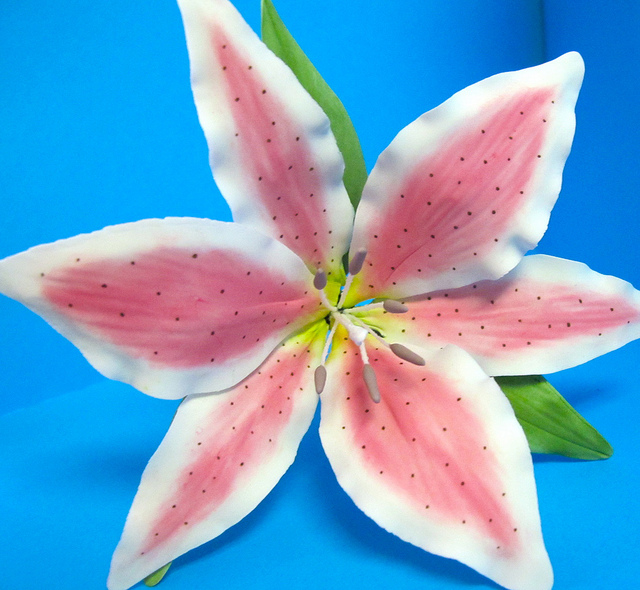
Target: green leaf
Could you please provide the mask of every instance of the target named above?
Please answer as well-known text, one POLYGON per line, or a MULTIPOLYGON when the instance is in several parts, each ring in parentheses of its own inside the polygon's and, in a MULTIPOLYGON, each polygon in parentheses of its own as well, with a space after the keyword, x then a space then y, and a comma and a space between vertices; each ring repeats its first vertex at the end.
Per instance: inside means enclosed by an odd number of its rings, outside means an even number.
POLYGON ((350 199, 354 207, 357 208, 367 176, 366 166, 358 137, 351 120, 343 104, 322 77, 294 39, 278 15, 271 0, 262 0, 262 37, 265 44, 288 65, 303 86, 320 106, 329 118, 332 130, 345 162, 343 180, 350 199))
POLYGON ((172 562, 169 562, 164 566, 144 579, 144 584, 149 587, 156 586, 162 580, 169 568, 172 562))
POLYGON ((558 392, 543 376, 516 376, 514 377, 496 377, 497 382, 509 400, 528 440, 531 451, 537 453, 552 453, 578 459, 595 460, 609 458, 613 453, 612 447, 558 392))

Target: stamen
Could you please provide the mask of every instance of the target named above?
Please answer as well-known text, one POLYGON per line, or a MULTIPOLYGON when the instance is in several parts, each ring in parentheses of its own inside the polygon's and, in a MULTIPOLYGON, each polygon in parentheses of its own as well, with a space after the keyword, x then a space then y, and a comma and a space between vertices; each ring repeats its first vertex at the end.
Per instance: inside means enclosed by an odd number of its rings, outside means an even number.
POLYGON ((348 270, 350 275, 356 275, 360 272, 362 268, 367 254, 367 250, 363 248, 358 250, 350 261, 348 270))
POLYGON ((320 365, 315 369, 314 376, 314 382, 316 391, 318 395, 321 394, 324 389, 326 382, 327 377, 327 373, 326 369, 324 365, 320 365))
POLYGON ((359 347, 363 364, 370 364, 368 355, 364 341, 359 347))
POLYGON ((420 366, 425 366, 425 359, 405 346, 399 343, 392 343, 389 347, 394 354, 401 359, 413 364, 420 366))
POLYGON ((363 378, 368 391, 371 398, 374 403, 380 403, 380 392, 378 387, 377 380, 373 367, 369 364, 365 364, 363 368, 363 378))
POLYGON ((327 335, 324 348, 321 356, 323 365, 328 356, 332 343, 338 324, 338 322, 334 321, 327 335))
POLYGON ((402 303, 396 300, 387 299, 387 300, 369 303, 360 304, 348 311, 357 312, 362 312, 369 311, 381 308, 390 313, 405 313, 409 311, 409 307, 402 303))
POLYGON ((326 273, 323 269, 319 268, 316 272, 313 282, 314 286, 319 292, 320 298, 323 304, 328 310, 333 311, 337 309, 329 300, 324 290, 328 282, 326 273))
POLYGON ((315 288, 321 291, 326 287, 327 283, 327 276, 324 270, 320 268, 316 272, 313 283, 315 288))
POLYGON ((392 299, 386 299, 382 305, 385 311, 396 314, 405 313, 410 309, 407 306, 400 302, 392 299))

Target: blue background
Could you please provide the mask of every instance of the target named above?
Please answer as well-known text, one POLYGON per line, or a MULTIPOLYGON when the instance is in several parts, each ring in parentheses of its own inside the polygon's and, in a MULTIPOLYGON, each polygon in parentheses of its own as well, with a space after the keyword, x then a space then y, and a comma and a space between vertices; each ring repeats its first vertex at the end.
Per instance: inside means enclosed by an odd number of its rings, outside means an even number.
MULTIPOLYGON (((0 7, 0 257, 46 242, 122 222, 172 215, 230 218, 210 175, 205 142, 199 129, 189 87, 187 56, 178 8, 169 0, 54 1, 23 0, 0 7)), ((493 73, 530 66, 572 49, 582 52, 588 70, 577 110, 578 128, 561 195, 538 251, 584 261, 595 269, 640 284, 636 250, 640 211, 639 132, 640 4, 632 1, 454 1, 276 0, 282 18, 349 110, 362 142, 368 167, 402 127, 461 88, 493 73)), ((17 303, 1 298, 0 315, 0 590, 101 589, 142 469, 167 428, 176 404, 147 398, 127 386, 105 380, 85 363, 78 351, 17 303)), ((498 588, 460 564, 428 555, 385 532, 359 512, 335 482, 313 428, 301 446, 298 460, 265 502, 241 524, 178 562, 161 585, 168 590, 188 588, 457 588, 498 588)), ((612 443, 617 453, 608 461, 591 464, 537 456, 536 469, 544 531, 559 590, 635 588, 640 572, 636 552, 640 522, 637 497, 640 475, 637 458, 640 387, 635 376, 640 350, 635 342, 619 351, 551 378, 554 384, 612 443)), ((259 0, 238 0, 234 2, 255 29, 259 24, 259 0)))

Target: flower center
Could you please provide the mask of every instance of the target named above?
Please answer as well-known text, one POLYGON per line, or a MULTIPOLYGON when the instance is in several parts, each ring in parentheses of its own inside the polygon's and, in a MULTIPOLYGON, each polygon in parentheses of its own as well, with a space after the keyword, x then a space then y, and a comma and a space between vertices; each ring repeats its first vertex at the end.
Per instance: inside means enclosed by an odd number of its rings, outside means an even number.
POLYGON ((335 306, 330 302, 325 290, 327 283, 326 273, 321 269, 317 270, 314 280, 314 285, 319 292, 322 302, 329 312, 326 318, 330 326, 322 356, 322 363, 316 368, 314 377, 317 394, 321 394, 326 384, 327 373, 325 363, 330 353, 337 327, 342 326, 347 332, 349 339, 358 346, 363 364, 363 379, 372 400, 377 403, 380 401, 380 394, 374 370, 369 361, 365 343, 368 336, 373 338, 388 348, 398 357, 408 362, 418 365, 425 365, 423 358, 402 344, 398 343, 390 343, 378 332, 369 326, 359 317, 355 315, 354 311, 360 313, 369 309, 382 308, 389 313, 404 313, 408 311, 408 307, 399 301, 388 299, 367 302, 359 304, 352 308, 345 308, 343 305, 346 300, 354 278, 362 269, 366 255, 366 250, 362 249, 357 251, 349 263, 347 278, 335 306))

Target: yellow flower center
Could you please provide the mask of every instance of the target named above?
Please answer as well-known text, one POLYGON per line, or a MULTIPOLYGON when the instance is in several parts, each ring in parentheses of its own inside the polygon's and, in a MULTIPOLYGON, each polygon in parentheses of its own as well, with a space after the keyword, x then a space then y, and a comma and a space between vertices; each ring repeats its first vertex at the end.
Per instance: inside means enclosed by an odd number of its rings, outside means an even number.
POLYGON ((314 280, 314 285, 319 292, 322 302, 328 312, 326 320, 330 326, 322 355, 322 361, 315 371, 315 386, 318 394, 322 393, 326 382, 327 374, 325 364, 330 352, 335 334, 338 326, 342 326, 346 331, 350 340, 359 348, 363 364, 363 378, 372 400, 377 403, 381 400, 374 369, 370 364, 365 345, 366 339, 369 335, 391 350, 396 356, 414 364, 425 365, 424 359, 400 343, 390 343, 377 331, 368 325, 360 316, 362 312, 371 309, 382 308, 389 313, 404 313, 409 310, 403 303, 391 299, 366 301, 350 308, 344 307, 354 277, 361 271, 366 255, 366 250, 360 250, 355 253, 349 264, 346 281, 339 294, 337 304, 332 304, 327 295, 326 289, 328 284, 326 273, 321 268, 317 271, 314 280))

